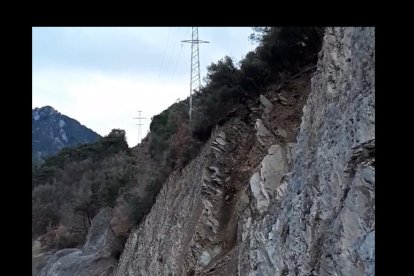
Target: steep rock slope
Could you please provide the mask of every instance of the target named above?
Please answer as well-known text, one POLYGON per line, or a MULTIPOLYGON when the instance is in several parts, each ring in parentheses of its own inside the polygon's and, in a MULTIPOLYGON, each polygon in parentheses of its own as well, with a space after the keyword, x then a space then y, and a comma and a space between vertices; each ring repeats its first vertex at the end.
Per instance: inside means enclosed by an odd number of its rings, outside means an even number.
POLYGON ((375 84, 374 75, 375 59, 374 28, 327 28, 316 74, 312 80, 312 89, 305 107, 298 142, 293 151, 293 167, 285 183, 272 183, 280 188, 280 194, 276 194, 264 215, 258 219, 250 219, 257 211, 253 209, 253 214, 246 213, 242 222, 241 233, 245 235, 241 248, 240 273, 252 275, 374 275, 375 205, 375 84))
POLYGON ((316 72, 310 85, 311 70, 307 69, 285 83, 273 88, 260 98, 260 103, 253 104, 216 129, 199 155, 183 171, 172 174, 158 196, 155 204, 146 218, 129 236, 115 275, 374 275, 375 201, 375 83, 374 79, 375 49, 373 28, 327 28, 316 72), (300 125, 301 109, 307 97, 300 125))
POLYGON ((39 108, 32 109, 32 160, 40 160, 41 157, 56 153, 64 147, 70 146, 74 146, 78 144, 91 143, 96 141, 101 136, 88 128, 82 125, 77 121, 67 116, 60 113, 50 106, 46 106, 39 108))
MULTIPOLYGON (((249 182, 252 172, 260 171, 261 159, 267 154, 269 146, 276 143, 283 143, 283 152, 289 152, 290 142, 294 142, 300 122, 300 114, 310 88, 311 68, 304 68, 302 73, 275 87, 270 87, 268 93, 238 112, 221 126, 217 127, 197 158, 192 161, 185 169, 172 175, 162 189, 150 213, 129 238, 116 275, 167 275, 171 273, 175 275, 210 272, 214 275, 219 272, 235 274, 238 268, 238 225, 243 211, 254 198, 250 193, 249 182)), ((275 159, 282 153, 275 148, 275 159)))

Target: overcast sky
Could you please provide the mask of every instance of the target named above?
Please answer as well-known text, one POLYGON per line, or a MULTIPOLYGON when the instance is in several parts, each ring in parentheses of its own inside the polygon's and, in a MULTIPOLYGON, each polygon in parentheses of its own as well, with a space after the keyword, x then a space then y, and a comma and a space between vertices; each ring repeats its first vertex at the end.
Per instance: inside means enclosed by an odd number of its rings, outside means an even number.
MULTIPOLYGON (((32 91, 32 107, 52 106, 61 113, 73 118, 103 136, 115 128, 125 129, 129 146, 135 146, 138 141, 138 122, 132 118, 138 116, 138 110, 142 111, 141 116, 148 118, 142 122, 141 139, 147 134, 151 118, 161 112, 179 99, 184 100, 189 94, 191 44, 181 42, 181 40, 191 39, 191 27, 167 27, 163 28, 147 27, 140 28, 136 27, 87 27, 37 27, 32 29, 33 36, 32 45, 33 76, 32 91)), ((199 39, 209 41, 209 44, 200 44, 200 60, 201 78, 206 77, 206 67, 227 55, 237 62, 256 46, 247 38, 252 31, 251 27, 199 27, 199 39)))

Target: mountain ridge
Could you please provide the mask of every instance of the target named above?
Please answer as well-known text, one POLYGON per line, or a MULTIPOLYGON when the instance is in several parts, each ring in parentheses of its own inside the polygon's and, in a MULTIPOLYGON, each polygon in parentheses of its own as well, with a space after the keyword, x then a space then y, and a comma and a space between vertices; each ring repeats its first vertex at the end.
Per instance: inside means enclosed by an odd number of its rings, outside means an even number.
POLYGON ((41 161, 44 157, 55 154, 63 148, 82 144, 95 142, 101 136, 91 129, 80 123, 79 121, 61 113, 51 106, 47 105, 42 107, 35 107, 32 111, 32 161, 36 162, 41 161))

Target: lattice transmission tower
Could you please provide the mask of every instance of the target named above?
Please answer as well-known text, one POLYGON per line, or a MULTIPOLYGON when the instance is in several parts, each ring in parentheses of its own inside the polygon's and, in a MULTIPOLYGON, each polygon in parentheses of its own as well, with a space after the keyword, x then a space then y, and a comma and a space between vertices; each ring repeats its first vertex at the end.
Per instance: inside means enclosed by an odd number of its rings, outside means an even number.
POLYGON ((199 50, 199 44, 202 43, 208 43, 210 42, 206 41, 199 40, 198 31, 198 27, 192 27, 192 39, 190 40, 184 40, 181 42, 190 43, 191 43, 191 65, 190 88, 190 96, 189 115, 190 121, 191 119, 191 115, 193 107, 192 106, 192 95, 193 89, 198 89, 199 92, 201 87, 200 78, 200 73, 199 50))
POLYGON ((138 127, 138 144, 140 143, 141 133, 141 127, 143 124, 141 122, 142 119, 146 119, 145 117, 141 117, 141 112, 143 111, 138 111, 139 115, 138 117, 134 117, 133 119, 138 119, 138 124, 136 124, 138 127))

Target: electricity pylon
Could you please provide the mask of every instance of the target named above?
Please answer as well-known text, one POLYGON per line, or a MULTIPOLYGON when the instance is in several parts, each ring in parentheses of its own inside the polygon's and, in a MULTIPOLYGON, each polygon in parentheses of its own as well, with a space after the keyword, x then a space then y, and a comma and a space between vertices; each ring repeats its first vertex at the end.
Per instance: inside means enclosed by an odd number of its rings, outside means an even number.
POLYGON ((198 39, 198 27, 192 27, 192 39, 190 40, 184 40, 181 42, 190 43, 191 43, 191 67, 190 88, 190 98, 189 117, 191 121, 192 103, 192 96, 193 88, 198 88, 199 92, 201 87, 200 80, 200 72, 199 51, 199 44, 202 43, 210 43, 207 41, 203 41, 198 39))
POLYGON ((145 117, 141 117, 141 112, 143 111, 138 111, 139 115, 138 117, 134 117, 133 119, 137 119, 139 120, 137 125, 138 127, 138 145, 140 142, 141 126, 142 126, 141 121, 141 119, 146 119, 145 117))

